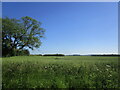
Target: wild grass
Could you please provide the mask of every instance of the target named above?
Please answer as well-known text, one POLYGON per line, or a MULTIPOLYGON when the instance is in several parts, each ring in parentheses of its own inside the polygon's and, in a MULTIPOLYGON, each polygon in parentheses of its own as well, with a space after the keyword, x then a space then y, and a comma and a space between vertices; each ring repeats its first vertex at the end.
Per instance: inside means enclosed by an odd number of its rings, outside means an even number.
POLYGON ((2 61, 2 76, 3 74, 2 82, 3 88, 118 88, 118 66, 119 68, 118 61, 118 57, 107 57, 87 56, 66 56, 60 57, 50 56, 52 57, 46 56, 15 56, 17 57, 3 58, 2 61))

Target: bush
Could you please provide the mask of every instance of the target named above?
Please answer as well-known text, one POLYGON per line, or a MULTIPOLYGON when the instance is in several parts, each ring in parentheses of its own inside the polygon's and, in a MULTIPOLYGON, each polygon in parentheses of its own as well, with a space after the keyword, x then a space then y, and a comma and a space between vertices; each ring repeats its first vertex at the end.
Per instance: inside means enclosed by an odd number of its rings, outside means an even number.
POLYGON ((30 54, 28 50, 17 50, 16 55, 17 56, 29 56, 30 54))
POLYGON ((26 56, 30 55, 29 51, 28 50, 24 50, 14 49, 3 49, 2 54, 3 57, 18 56, 26 56))
POLYGON ((40 56, 42 56, 42 54, 37 55, 40 56))
POLYGON ((31 54, 30 56, 42 56, 42 54, 34 54, 36 55, 31 54))

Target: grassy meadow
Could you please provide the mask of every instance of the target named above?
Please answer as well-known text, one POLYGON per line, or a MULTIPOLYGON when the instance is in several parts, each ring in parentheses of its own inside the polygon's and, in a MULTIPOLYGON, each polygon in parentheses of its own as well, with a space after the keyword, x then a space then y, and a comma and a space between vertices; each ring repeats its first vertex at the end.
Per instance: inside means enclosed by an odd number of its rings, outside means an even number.
POLYGON ((88 56, 60 56, 62 57, 54 56, 16 56, 14 57, 7 57, 2 59, 2 81, 3 89, 6 88, 118 88, 118 57, 108 57, 88 56))

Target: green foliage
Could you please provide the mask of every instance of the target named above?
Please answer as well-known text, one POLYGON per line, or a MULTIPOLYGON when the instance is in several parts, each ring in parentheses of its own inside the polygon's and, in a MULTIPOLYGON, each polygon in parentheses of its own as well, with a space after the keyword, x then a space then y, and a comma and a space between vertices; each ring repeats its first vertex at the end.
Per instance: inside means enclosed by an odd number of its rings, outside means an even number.
POLYGON ((34 55, 31 54, 30 56, 42 56, 42 54, 32 54, 34 55))
POLYGON ((41 41, 39 40, 43 37, 45 30, 42 28, 40 28, 41 24, 41 23, 36 20, 31 18, 32 17, 25 16, 27 17, 23 17, 19 20, 15 19, 11 19, 7 17, 2 19, 2 42, 3 56, 9 55, 11 56, 16 54, 13 53, 16 53, 11 51, 15 51, 15 49, 21 50, 25 50, 23 49, 28 48, 32 49, 37 48, 41 45, 41 41), (11 54, 9 53, 12 52, 11 54))
POLYGON ((15 57, 16 56, 29 56, 30 54, 28 50, 17 50, 16 53, 15 57))
MULTIPOLYGON (((14 49, 10 51, 6 51, 7 52, 3 55, 5 56, 6 54, 6 57, 15 56, 29 56, 30 54, 31 53, 27 50, 24 50, 14 49), (9 52, 9 53, 8 54, 8 52, 9 52)), ((5 52, 5 48, 4 51, 5 52)))
POLYGON ((69 88, 74 89, 78 88, 78 90, 81 88, 96 88, 96 89, 100 88, 101 90, 111 88, 118 88, 118 80, 119 76, 118 73, 118 69, 120 66, 118 66, 118 57, 109 57, 85 56, 72 56, 56 57, 60 59, 59 60, 55 60, 56 56, 47 57, 41 56, 19 56, 17 57, 3 58, 3 71, 2 73, 3 77, 2 81, 3 85, 2 84, 3 88, 69 88))

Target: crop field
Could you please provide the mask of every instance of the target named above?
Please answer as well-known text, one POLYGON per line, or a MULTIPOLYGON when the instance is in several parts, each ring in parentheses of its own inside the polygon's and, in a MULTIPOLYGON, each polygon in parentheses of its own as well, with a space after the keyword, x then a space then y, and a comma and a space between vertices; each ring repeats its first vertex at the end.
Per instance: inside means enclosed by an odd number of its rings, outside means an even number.
POLYGON ((71 89, 78 88, 118 88, 118 66, 119 68, 118 61, 118 57, 115 57, 87 56, 44 56, 14 56, 16 57, 11 57, 3 58, 2 61, 2 83, 3 89, 6 88, 73 88, 71 89))

